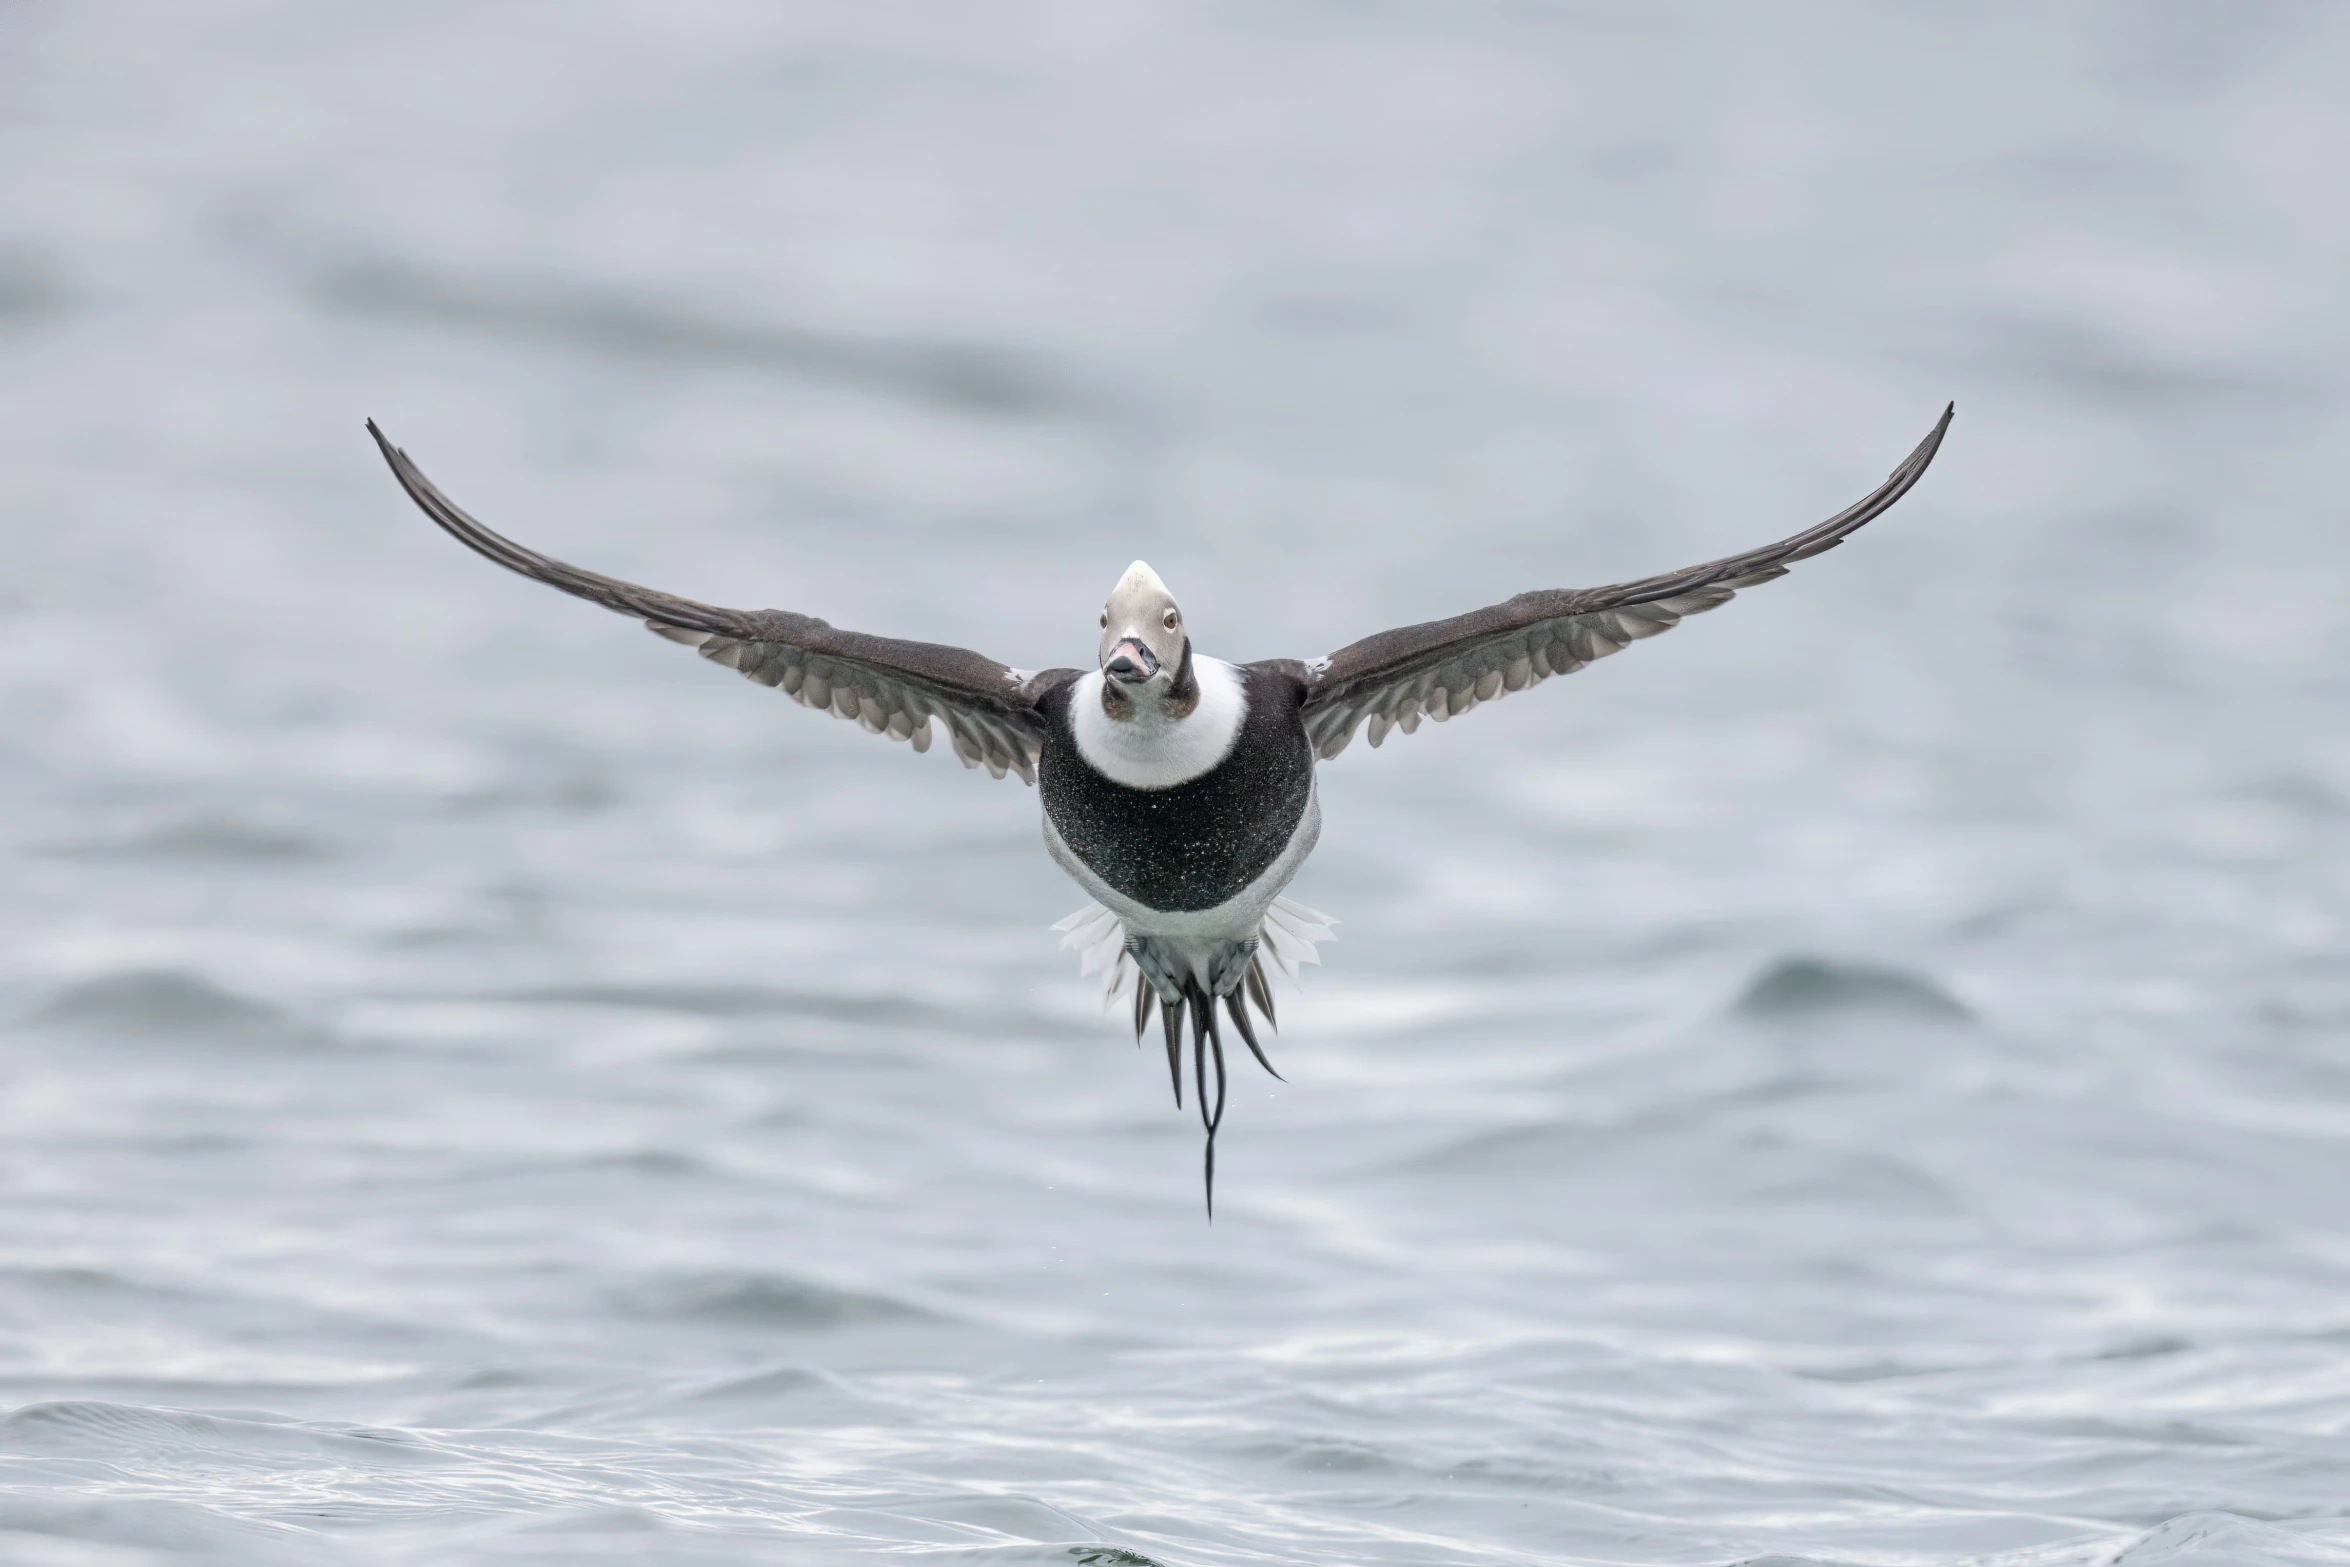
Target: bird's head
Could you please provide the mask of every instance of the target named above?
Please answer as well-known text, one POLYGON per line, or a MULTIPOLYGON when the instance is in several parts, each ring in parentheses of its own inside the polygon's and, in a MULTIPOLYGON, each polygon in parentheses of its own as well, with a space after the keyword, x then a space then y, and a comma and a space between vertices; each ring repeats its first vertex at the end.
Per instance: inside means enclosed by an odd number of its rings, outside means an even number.
POLYGON ((1145 563, 1137 560, 1128 568, 1111 593, 1101 616, 1100 666, 1107 682, 1129 690, 1150 686, 1171 686, 1182 680, 1188 662, 1189 638, 1179 607, 1158 575, 1145 563))

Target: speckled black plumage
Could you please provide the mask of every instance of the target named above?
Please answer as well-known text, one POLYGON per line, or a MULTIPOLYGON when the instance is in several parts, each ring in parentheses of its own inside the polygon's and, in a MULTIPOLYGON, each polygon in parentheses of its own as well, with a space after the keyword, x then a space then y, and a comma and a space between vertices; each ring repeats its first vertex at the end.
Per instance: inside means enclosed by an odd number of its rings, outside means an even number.
POLYGON ((1046 722, 1038 778, 1044 811, 1069 850, 1114 890, 1152 909, 1174 913, 1211 909, 1231 898, 1268 870, 1287 846, 1311 800, 1314 759, 1299 714, 1303 686, 1284 672, 1242 668, 1247 710, 1240 732, 1223 762, 1197 778, 1161 791, 1130 788, 1101 775, 1079 753, 1071 727, 1070 703, 1077 699, 1075 682, 1053 693, 1043 703, 1046 722))

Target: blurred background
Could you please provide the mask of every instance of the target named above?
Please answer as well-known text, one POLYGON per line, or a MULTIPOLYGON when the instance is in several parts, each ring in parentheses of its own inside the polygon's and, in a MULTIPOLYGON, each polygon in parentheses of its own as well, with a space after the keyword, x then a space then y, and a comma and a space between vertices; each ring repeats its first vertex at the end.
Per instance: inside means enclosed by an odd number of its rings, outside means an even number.
POLYGON ((2315 3, 1968 5, 1093 0, 410 4, 5 0, 0 32, 0 1560, 37 1564, 957 1561, 1206 1564, 2350 1563, 2350 793, 2341 464, 2350 391, 2350 11, 2315 3), (1045 927, 1085 901, 1041 853, 1034 793, 875 741, 463 553, 407 506, 360 429, 372 415, 484 519, 560 556, 682 593, 973 647, 1026 668, 1088 660, 1100 596, 1137 554, 1162 570, 1212 654, 1312 656, 1381 627, 1698 561, 1805 527, 1871 488, 1955 398, 1958 422, 1926 482, 1850 546, 1616 661, 1323 769, 1324 845, 1292 891, 1345 922, 1270 1046, 1290 1081, 1236 1076, 1212 1229, 1200 1214, 1198 1128, 1045 927))

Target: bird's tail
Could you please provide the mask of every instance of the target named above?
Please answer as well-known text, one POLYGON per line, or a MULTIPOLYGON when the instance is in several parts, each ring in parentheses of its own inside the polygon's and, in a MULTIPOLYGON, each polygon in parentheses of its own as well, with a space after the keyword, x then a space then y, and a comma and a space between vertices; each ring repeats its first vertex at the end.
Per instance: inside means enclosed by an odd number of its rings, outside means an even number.
POLYGON ((1318 963, 1317 944, 1333 938, 1334 919, 1286 898, 1276 898, 1253 939, 1227 944, 1202 964, 1197 957, 1151 935, 1129 935, 1121 918, 1100 904, 1091 904, 1052 927, 1063 934, 1063 946, 1081 952, 1081 973, 1103 972, 1106 1007, 1128 997, 1138 1045, 1156 1012, 1162 1028, 1175 1099, 1182 1106, 1184 1025, 1188 1020, 1196 1096, 1206 1134, 1205 1175, 1209 1216, 1213 1214, 1214 1143, 1227 1095, 1221 1028, 1227 1018, 1260 1065, 1279 1079, 1262 1047, 1251 1014, 1278 1028, 1266 958, 1294 983, 1303 964, 1318 963), (1209 1091, 1211 1062, 1215 1087, 1212 1102, 1209 1091))

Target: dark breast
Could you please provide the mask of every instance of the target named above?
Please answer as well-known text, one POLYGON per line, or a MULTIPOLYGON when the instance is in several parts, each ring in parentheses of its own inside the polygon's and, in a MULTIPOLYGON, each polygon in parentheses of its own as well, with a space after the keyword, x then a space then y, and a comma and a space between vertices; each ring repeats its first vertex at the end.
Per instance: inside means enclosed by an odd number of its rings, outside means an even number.
POLYGON ((1044 811, 1068 848, 1113 889, 1152 909, 1171 912, 1205 910, 1223 903, 1263 874, 1284 850, 1311 800, 1313 759, 1299 713, 1301 690, 1293 679, 1242 667, 1248 712, 1232 749, 1217 768, 1165 790, 1135 790, 1102 776, 1083 759, 1071 735, 1069 707, 1075 687, 1067 685, 1047 700, 1047 733, 1037 772, 1044 811))

